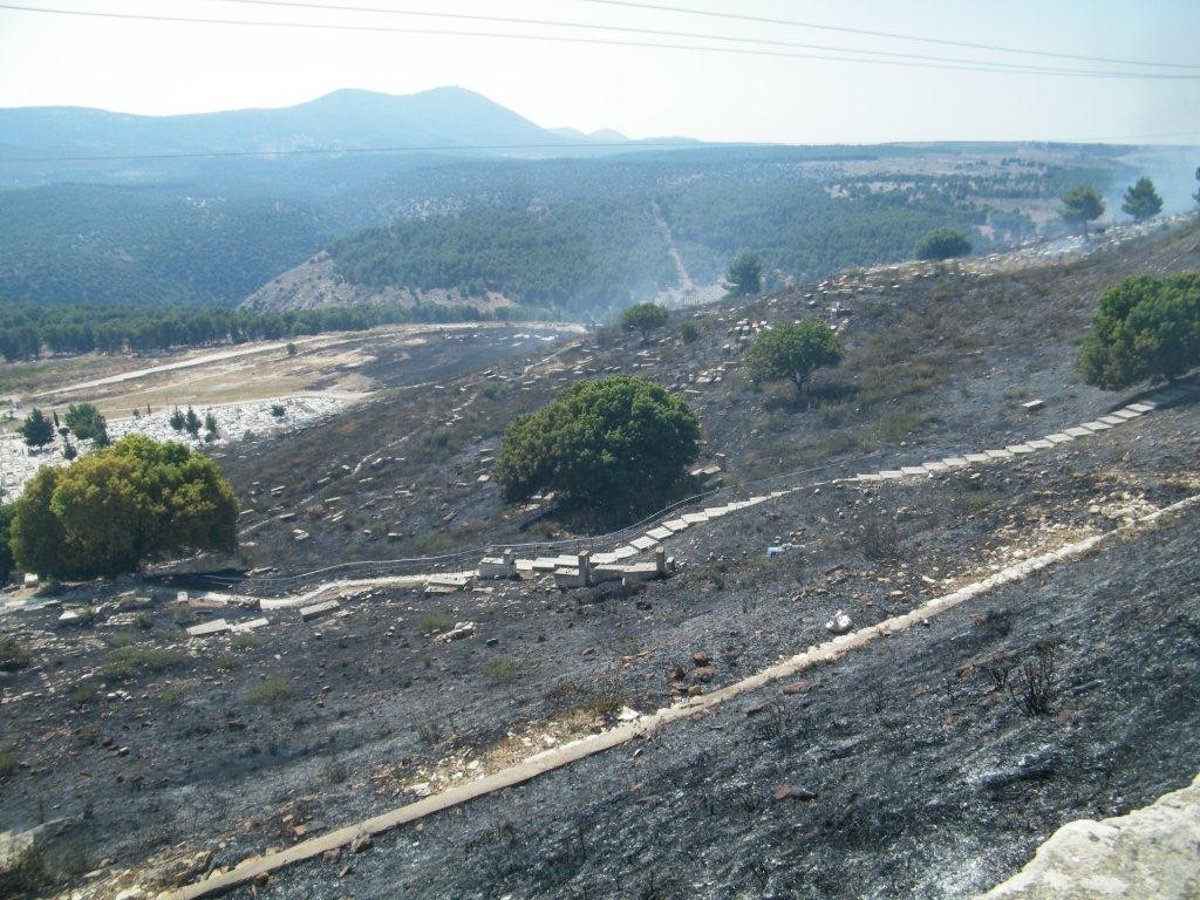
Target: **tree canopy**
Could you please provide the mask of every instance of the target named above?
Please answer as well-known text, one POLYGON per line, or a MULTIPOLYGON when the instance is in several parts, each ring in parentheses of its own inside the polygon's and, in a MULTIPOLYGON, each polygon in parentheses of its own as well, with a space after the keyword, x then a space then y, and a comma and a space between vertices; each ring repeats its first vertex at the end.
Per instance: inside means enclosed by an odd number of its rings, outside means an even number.
POLYGON ((651 302, 644 302, 629 307, 621 314, 620 325, 624 331, 637 331, 641 334, 644 343, 652 332, 665 326, 669 320, 668 311, 663 307, 651 302))
POLYGON ((756 294, 761 291, 762 263, 758 255, 752 252, 746 251, 739 254, 730 264, 726 277, 730 291, 733 295, 744 296, 756 294))
POLYGON ((233 551, 237 545, 236 523, 238 508, 234 493, 212 460, 177 443, 159 443, 141 435, 131 435, 64 468, 44 467, 30 481, 15 505, 11 544, 18 568, 60 578, 83 579, 134 571, 144 559, 168 553, 198 550, 233 551))
POLYGON ((556 491, 569 503, 588 506, 605 515, 619 515, 647 509, 664 497, 698 455, 699 423, 681 398, 646 380, 624 375, 576 383, 540 410, 516 420, 505 433, 496 464, 497 478, 508 501, 522 500, 539 491, 556 491))
POLYGON ((39 448, 53 442, 55 433, 53 423, 50 418, 46 416, 40 408, 34 407, 27 416, 19 430, 26 444, 31 447, 39 448))
POLYGON ((14 561, 10 543, 10 535, 11 525, 15 512, 15 507, 10 504, 0 504, 0 586, 6 584, 13 569, 14 561))
POLYGON ((1123 212, 1140 222, 1157 215, 1162 209, 1163 201, 1150 178, 1142 177, 1126 190, 1121 208, 1123 212))
POLYGON ((1145 275, 1128 277, 1104 292, 1090 332, 1085 339, 1078 361, 1078 368, 1086 383, 1110 390, 1120 389, 1156 375, 1174 379, 1200 364, 1200 273, 1187 273, 1158 278, 1145 275))
POLYGON ((806 319, 796 323, 783 323, 761 332, 745 355, 745 366, 751 381, 757 384, 775 381, 790 380, 799 391, 803 391, 813 372, 820 367, 837 365, 842 359, 842 349, 837 334, 826 325, 814 319, 806 319))
POLYGON ((90 403, 80 403, 69 406, 64 418, 65 424, 78 439, 83 440, 98 439, 102 445, 107 442, 107 423, 96 406, 90 403))
POLYGON ((1069 224, 1081 226, 1083 237, 1087 236, 1087 223, 1099 218, 1105 212, 1105 205, 1099 194, 1089 186, 1079 186, 1062 195, 1061 200, 1063 204, 1062 217, 1069 224))
POLYGON ((972 246, 966 235, 959 231, 948 227, 940 227, 927 233, 917 245, 916 252, 917 258, 923 260, 941 260, 968 255, 972 251, 972 246))

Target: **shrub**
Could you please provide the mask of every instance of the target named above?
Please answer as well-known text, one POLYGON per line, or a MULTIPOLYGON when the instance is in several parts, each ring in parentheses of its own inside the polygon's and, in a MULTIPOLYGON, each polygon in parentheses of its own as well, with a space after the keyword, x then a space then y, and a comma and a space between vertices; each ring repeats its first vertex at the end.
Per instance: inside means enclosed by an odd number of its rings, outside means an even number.
POLYGON ((418 627, 421 634, 427 637, 450 629, 454 624, 453 619, 441 614, 430 614, 425 616, 421 619, 418 627))
POLYGON ((32 653, 14 637, 6 635, 0 638, 0 671, 10 672, 19 670, 29 665, 32 660, 32 653))
POLYGON ((505 433, 496 464, 496 474, 507 501, 523 500, 539 490, 555 490, 568 502, 587 505, 601 514, 623 514, 657 504, 698 456, 699 423, 681 398, 648 381, 628 376, 615 376, 604 379, 580 382, 567 389, 543 409, 515 421, 505 433))
POLYGON ((273 676, 263 680, 262 682, 247 689, 242 696, 246 702, 270 705, 277 705, 292 696, 292 688, 289 681, 285 678, 280 676, 273 676))
POLYGON ((751 381, 757 384, 776 381, 790 380, 799 392, 803 392, 808 380, 817 368, 836 365, 842 360, 842 349, 837 335, 829 327, 814 319, 807 319, 795 324, 782 324, 760 333, 745 357, 745 365, 751 381))
POLYGON ((699 337, 699 329, 693 322, 683 322, 680 326, 680 336, 684 343, 690 344, 695 342, 699 337))
POLYGON ((666 309, 656 304, 649 302, 645 302, 628 307, 621 315, 620 324, 623 331, 638 331, 642 336, 643 343, 647 340, 652 332, 665 326, 669 320, 669 315, 666 309))
POLYGON ((174 667, 183 661, 183 655, 177 651, 166 649, 127 646, 113 650, 108 654, 109 662, 104 671, 106 676, 121 679, 129 678, 139 674, 158 673, 174 667))
POLYGON ((230 551, 237 547, 237 501, 213 461, 176 443, 159 443, 140 435, 129 435, 114 445, 76 461, 64 469, 45 467, 35 475, 18 501, 12 527, 12 545, 17 564, 28 571, 60 578, 82 579, 134 571, 144 559, 174 551, 208 549, 230 551))
POLYGON ((513 659, 506 657, 497 657, 487 661, 482 667, 483 673, 489 678, 499 683, 507 683, 515 680, 517 673, 517 665, 513 659))
POLYGON ((1187 273, 1158 278, 1146 275, 1129 277, 1105 291, 1091 329, 1082 346, 1077 366, 1086 383, 1110 390, 1120 389, 1157 374, 1172 380, 1200 363, 1200 273, 1187 273))
POLYGON ((972 249, 972 245, 964 234, 952 228, 942 227, 933 230, 926 234, 918 243, 916 249, 917 258, 923 260, 943 260, 968 255, 972 249))

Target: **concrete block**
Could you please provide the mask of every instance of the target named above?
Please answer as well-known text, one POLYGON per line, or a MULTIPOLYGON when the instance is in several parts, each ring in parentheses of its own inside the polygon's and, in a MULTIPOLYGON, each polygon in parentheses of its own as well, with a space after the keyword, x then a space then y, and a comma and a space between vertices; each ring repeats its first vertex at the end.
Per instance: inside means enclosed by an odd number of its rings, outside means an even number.
POLYGON ((1100 421, 1083 422, 1080 427, 1093 432, 1098 432, 1106 430, 1110 430, 1113 426, 1100 421))
POLYGON ((1113 415, 1119 418, 1126 420, 1136 418, 1141 416, 1141 413, 1127 408, 1114 411, 1113 415))
POLYGON ((201 637, 224 633, 232 630, 230 625, 225 619, 221 618, 197 625, 189 627, 186 630, 189 635, 193 637, 201 637))
POLYGON ((1011 452, 1005 449, 990 449, 985 451, 986 456, 990 459, 1010 459, 1014 456, 1011 452))
POLYGON ((906 466, 901 469, 902 474, 908 476, 924 476, 928 474, 927 470, 922 466, 906 466))
POLYGON ((234 633, 241 633, 248 632, 270 625, 269 620, 265 618, 258 618, 250 621, 232 624, 230 630, 234 633))
POLYGON ((881 479, 888 480, 903 478, 903 472, 896 470, 881 470, 878 474, 881 479))
POLYGON ((659 542, 654 538, 644 535, 631 541, 630 544, 638 550, 643 551, 648 550, 656 545, 659 542))
POLYGON ((1036 452, 1037 449, 1028 444, 1023 443, 1021 444, 1009 445, 1006 449, 1011 453, 1015 455, 1024 455, 1036 452))
POLYGON ((1045 401, 1041 399, 1035 399, 1022 404, 1022 408, 1028 411, 1035 411, 1041 409, 1045 406, 1045 401))
POLYGON ((1073 436, 1063 433, 1048 434, 1045 439, 1054 444, 1058 444, 1070 442, 1074 440, 1073 436))
POLYGON ((637 549, 629 545, 624 545, 617 548, 610 554, 617 560, 626 559, 636 556, 639 552, 637 549))
POLYGON ((1088 429, 1079 426, 1066 429, 1065 433, 1072 437, 1079 438, 1090 436, 1093 433, 1088 429))
POLYGON ((675 519, 671 520, 663 521, 663 526, 673 532, 677 533, 687 529, 690 525, 682 519, 675 519))
POLYGON ((948 471, 951 468, 943 462, 932 461, 924 463, 923 468, 927 471, 933 473, 940 473, 948 471))
POLYGON ((1027 442, 1027 444, 1037 450, 1050 449, 1055 446, 1054 442, 1044 439, 1035 439, 1027 442))
POLYGON ((699 513, 692 513, 684 514, 681 518, 689 524, 701 524, 708 521, 708 515, 700 511, 699 513))
POLYGON ((991 458, 985 453, 968 453, 965 457, 969 463, 982 463, 989 462, 991 458))
POLYGON ((323 601, 324 602, 301 608, 300 612, 302 621, 307 622, 339 609, 341 604, 336 600, 323 601))
POLYGON ((1156 408, 1156 404, 1151 401, 1143 401, 1130 404, 1125 408, 1141 413, 1146 413, 1150 412, 1156 408))
POLYGON ((1127 419, 1111 414, 1100 417, 1098 421, 1114 426, 1119 425, 1124 423, 1127 419))
POLYGON ((965 457, 948 457, 942 459, 941 462, 948 467, 954 469, 967 467, 970 463, 965 457))
POLYGON ((659 541, 664 540, 672 536, 674 532, 670 529, 661 526, 646 532, 647 536, 659 541))

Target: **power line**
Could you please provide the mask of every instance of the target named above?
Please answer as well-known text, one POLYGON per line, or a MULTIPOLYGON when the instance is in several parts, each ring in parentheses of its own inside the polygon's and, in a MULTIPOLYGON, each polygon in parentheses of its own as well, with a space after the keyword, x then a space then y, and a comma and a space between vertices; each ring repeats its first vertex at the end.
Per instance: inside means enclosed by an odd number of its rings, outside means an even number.
POLYGON ((629 0, 575 0, 584 3, 632 8, 766 24, 789 26, 931 44, 1055 58, 1089 62, 1195 70, 1200 69, 1200 65, 1110 58, 1016 48, 997 45, 933 38, 890 32, 831 25, 802 21, 705 10, 629 0))
POLYGON ((262 7, 272 7, 456 20, 515 25, 528 25, 677 38, 708 40, 752 45, 856 54, 876 57, 980 66, 1002 70, 1018 70, 1026 74, 1115 74, 1090 70, 1066 69, 1011 63, 817 44, 785 40, 756 38, 662 29, 654 29, 559 20, 386 8, 356 5, 297 2, 293 0, 208 0, 214 2, 262 7))
MULTIPOLYGON (((913 68, 1115 79, 1165 80, 1200 80, 1200 75, 1139 73, 1028 67, 1002 68, 997 64, 985 62, 962 64, 950 62, 924 62, 774 51, 747 48, 629 41, 591 37, 470 31, 446 29, 209 18, 92 11, 27 6, 0 2, 0 8, 14 11, 106 19, 177 23, 302 29, 306 30, 406 34, 417 35, 485 38, 545 42, 723 53, 752 56, 802 59, 815 61, 846 62, 913 68)), ((859 53, 870 51, 849 51, 859 53)))

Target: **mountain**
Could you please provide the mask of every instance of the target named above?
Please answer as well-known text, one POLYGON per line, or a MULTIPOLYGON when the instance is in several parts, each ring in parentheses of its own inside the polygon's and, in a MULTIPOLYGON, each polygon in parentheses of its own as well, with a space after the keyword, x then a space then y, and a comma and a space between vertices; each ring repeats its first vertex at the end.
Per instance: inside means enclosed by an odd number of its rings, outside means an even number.
POLYGON ((475 93, 458 87, 444 87, 403 97, 360 90, 340 90, 306 103, 280 109, 253 109, 175 116, 142 116, 73 107, 23 108, 0 110, 0 151, 5 155, 149 155, 169 153, 243 153, 317 149, 432 148, 530 146, 564 143, 564 138, 475 93))

